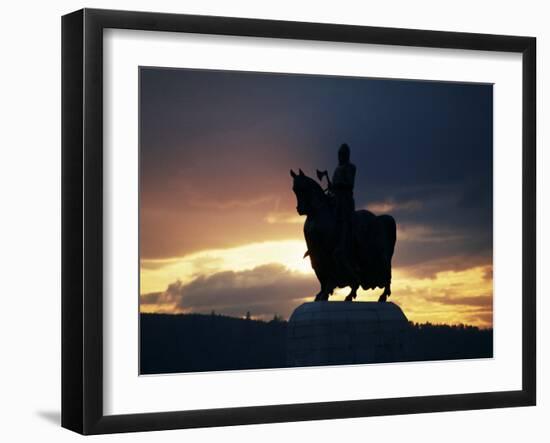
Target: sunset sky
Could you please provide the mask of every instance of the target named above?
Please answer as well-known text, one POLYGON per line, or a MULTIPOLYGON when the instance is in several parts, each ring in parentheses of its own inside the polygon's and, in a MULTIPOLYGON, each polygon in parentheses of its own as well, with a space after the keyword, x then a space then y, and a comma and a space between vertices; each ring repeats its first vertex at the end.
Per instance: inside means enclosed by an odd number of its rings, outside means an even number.
MULTIPOLYGON (((333 171, 337 163, 337 149, 344 141, 351 146, 351 160, 357 167, 355 190, 356 207, 393 215, 397 223, 397 243, 394 257, 391 301, 400 305, 410 321, 469 324, 492 328, 492 117, 493 99, 492 85, 196 70, 140 68, 140 308, 142 312, 188 313, 217 313, 241 317, 249 311, 252 317, 269 320, 276 314, 287 318, 300 303, 312 300, 320 287, 307 259, 301 259, 306 249, 302 228, 305 218, 298 215, 289 170, 299 168, 314 178, 316 168, 333 171)), ((359 292, 358 300, 375 301, 382 290, 359 292)), ((333 299, 342 299, 349 289, 343 289, 333 299)))

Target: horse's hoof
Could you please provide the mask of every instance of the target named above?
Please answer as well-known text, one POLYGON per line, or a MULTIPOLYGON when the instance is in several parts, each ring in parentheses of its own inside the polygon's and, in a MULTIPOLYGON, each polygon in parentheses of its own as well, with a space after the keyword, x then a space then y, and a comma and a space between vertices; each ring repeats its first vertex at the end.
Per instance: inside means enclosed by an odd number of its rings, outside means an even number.
POLYGON ((348 295, 345 299, 346 302, 351 302, 353 301, 353 297, 350 295, 348 295))
POLYGON ((379 297, 378 302, 386 302, 387 300, 387 295, 385 294, 383 294, 379 297))

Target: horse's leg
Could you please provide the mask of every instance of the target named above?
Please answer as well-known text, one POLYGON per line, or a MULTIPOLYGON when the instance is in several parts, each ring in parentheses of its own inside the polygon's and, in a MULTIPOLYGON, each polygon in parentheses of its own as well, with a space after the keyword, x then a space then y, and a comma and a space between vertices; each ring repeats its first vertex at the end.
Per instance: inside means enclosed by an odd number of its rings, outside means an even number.
POLYGON ((329 298, 326 295, 325 285, 321 282, 321 287, 320 291, 316 294, 315 299, 315 301, 325 301, 329 298))
POLYGON ((320 291, 315 295, 314 301, 325 301, 328 297, 325 296, 325 284, 323 278, 323 274, 321 264, 316 258, 316 255, 310 256, 311 260, 314 271, 319 282, 321 286, 320 291))
POLYGON ((326 295, 325 290, 324 292, 322 288, 317 294, 315 297, 315 301, 324 301, 328 300, 328 295, 326 295))
POLYGON ((383 293, 380 296, 378 300, 380 302, 386 302, 388 297, 391 295, 391 257, 384 256, 384 267, 385 273, 384 280, 385 284, 383 293))
POLYGON ((386 302, 388 297, 392 294, 391 293, 390 284, 387 284, 384 288, 384 290, 382 294, 380 296, 378 300, 380 302, 386 302))
POLYGON ((359 287, 359 285, 358 284, 354 284, 351 286, 351 290, 350 292, 345 299, 345 301, 353 301, 357 296, 357 291, 359 287))
POLYGON ((316 301, 328 301, 329 297, 332 293, 333 289, 329 288, 331 287, 325 283, 321 282, 321 288, 320 292, 316 295, 315 300, 316 301))

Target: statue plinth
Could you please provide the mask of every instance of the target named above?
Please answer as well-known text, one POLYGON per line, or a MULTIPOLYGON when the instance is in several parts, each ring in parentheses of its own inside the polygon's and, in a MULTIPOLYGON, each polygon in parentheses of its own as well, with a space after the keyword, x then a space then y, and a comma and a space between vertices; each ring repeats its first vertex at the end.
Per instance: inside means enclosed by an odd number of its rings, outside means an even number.
POLYGON ((402 310, 396 305, 390 302, 308 302, 296 308, 289 320, 287 332, 287 366, 302 366, 375 363, 402 361, 406 360, 407 347, 405 342, 407 337, 408 321, 402 310))

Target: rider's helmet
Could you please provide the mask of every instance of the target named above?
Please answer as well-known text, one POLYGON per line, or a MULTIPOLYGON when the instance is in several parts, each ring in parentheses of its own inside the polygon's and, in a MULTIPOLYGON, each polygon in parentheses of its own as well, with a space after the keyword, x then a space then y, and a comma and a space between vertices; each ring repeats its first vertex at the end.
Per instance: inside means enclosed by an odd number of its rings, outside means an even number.
POLYGON ((349 163, 350 159, 350 150, 349 146, 345 143, 340 146, 340 147, 338 151, 338 156, 339 164, 344 164, 349 163))

